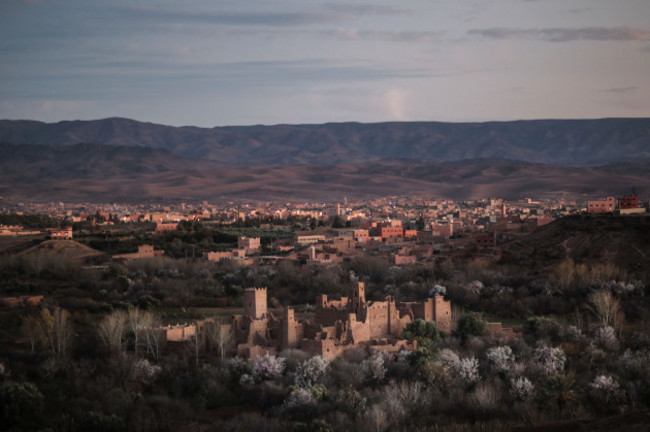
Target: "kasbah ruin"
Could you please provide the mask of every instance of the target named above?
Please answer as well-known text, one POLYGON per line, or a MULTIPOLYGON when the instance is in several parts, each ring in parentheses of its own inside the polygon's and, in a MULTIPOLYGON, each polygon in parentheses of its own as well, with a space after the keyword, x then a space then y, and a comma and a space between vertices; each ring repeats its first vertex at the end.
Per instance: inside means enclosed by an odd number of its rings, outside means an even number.
MULTIPOLYGON (((261 355, 274 354, 287 349, 300 349, 312 355, 318 354, 330 360, 336 357, 347 349, 363 347, 390 353, 416 349, 418 344, 400 338, 407 324, 419 319, 435 322, 438 329, 447 333, 451 333, 451 304, 439 295, 421 302, 396 302, 390 295, 383 301, 366 301, 364 283, 360 282, 350 290, 349 297, 343 297, 339 300, 329 300, 326 294, 317 298, 313 320, 296 319, 293 308, 285 307, 282 317, 277 318, 267 310, 267 288, 249 288, 245 290, 243 300, 244 314, 232 316, 228 322, 220 325, 234 336, 236 343, 236 356, 244 358, 254 358, 261 355)), ((194 326, 191 331, 176 335, 181 338, 194 335, 194 326)), ((180 330, 169 328, 167 340, 177 339, 170 333, 180 330)), ((209 322, 199 322, 199 331, 209 322)))
MULTIPOLYGON (((343 297, 339 300, 329 300, 326 294, 317 297, 313 319, 296 319, 293 307, 285 307, 280 318, 275 317, 267 308, 267 288, 245 288, 243 299, 244 314, 231 316, 226 322, 213 318, 197 321, 195 325, 171 325, 159 328, 162 344, 189 341, 202 334, 209 328, 216 325, 220 326, 220 331, 231 336, 235 345, 228 354, 249 360, 264 355, 274 355, 286 349, 299 349, 311 355, 321 355, 330 361, 350 348, 363 348, 390 353, 417 349, 417 342, 400 338, 406 326, 418 319, 435 323, 438 330, 450 334, 452 330, 452 320, 451 303, 438 294, 421 302, 396 302, 392 296, 387 296, 385 301, 366 301, 364 282, 359 282, 349 291, 349 297, 343 297)), ((509 338, 520 337, 519 333, 508 327, 503 327, 500 322, 486 322, 487 334, 509 338)))

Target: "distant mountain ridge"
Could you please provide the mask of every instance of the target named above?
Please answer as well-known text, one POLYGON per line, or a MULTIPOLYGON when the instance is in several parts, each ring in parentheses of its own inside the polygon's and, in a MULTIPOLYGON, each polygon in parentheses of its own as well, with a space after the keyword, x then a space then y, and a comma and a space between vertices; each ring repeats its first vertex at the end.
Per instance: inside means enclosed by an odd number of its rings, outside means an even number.
POLYGON ((285 165, 354 163, 396 158, 419 161, 453 161, 484 158, 501 158, 536 163, 575 166, 594 166, 625 160, 650 157, 650 118, 618 118, 587 120, 538 120, 474 123, 404 122, 364 124, 360 123, 332 123, 317 125, 289 125, 200 128, 191 126, 173 127, 120 118, 109 118, 95 121, 67 121, 56 123, 29 121, 0 120, 0 141, 16 144, 34 144, 52 146, 62 146, 84 143, 164 149, 187 158, 211 160, 226 164, 247 165, 285 165))
POLYGON ((64 146, 24 145, 0 143, 0 196, 22 199, 103 202, 140 202, 144 200, 197 200, 234 199, 278 200, 293 199, 317 201, 339 200, 344 196, 351 198, 364 198, 389 195, 427 194, 450 199, 476 199, 496 196, 511 199, 526 197, 622 194, 634 187, 646 195, 650 188, 650 164, 647 160, 638 162, 622 162, 599 167, 567 167, 501 159, 478 159, 448 162, 416 161, 400 159, 385 159, 372 162, 353 162, 342 164, 321 164, 278 166, 266 165, 233 166, 210 161, 184 158, 164 149, 93 144, 77 144, 64 146))

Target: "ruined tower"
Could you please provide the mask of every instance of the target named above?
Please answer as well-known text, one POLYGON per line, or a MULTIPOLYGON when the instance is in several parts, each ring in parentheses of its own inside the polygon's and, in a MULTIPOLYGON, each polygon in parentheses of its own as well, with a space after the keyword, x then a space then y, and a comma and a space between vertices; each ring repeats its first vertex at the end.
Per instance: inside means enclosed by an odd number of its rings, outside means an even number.
POLYGON ((433 313, 433 321, 435 322, 438 329, 446 333, 451 333, 451 305, 450 301, 445 301, 443 296, 439 295, 434 296, 433 313))
POLYGON ((365 302, 365 286, 363 282, 358 282, 357 286, 352 289, 351 297, 352 301, 352 312, 356 314, 360 314, 362 306, 365 302))
POLYGON ((297 344, 296 324, 294 312, 293 308, 285 307, 283 316, 282 327, 282 338, 281 345, 282 349, 296 348, 297 344))
POLYGON ((246 288, 244 292, 244 315, 249 316, 254 319, 261 319, 267 312, 267 290, 265 286, 264 288, 246 288))

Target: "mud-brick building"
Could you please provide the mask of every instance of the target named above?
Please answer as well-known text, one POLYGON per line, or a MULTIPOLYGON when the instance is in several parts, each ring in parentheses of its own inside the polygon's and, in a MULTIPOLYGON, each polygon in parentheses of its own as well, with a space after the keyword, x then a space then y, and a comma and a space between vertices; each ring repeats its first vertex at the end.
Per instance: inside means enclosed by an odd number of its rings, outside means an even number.
POLYGON ((409 350, 417 348, 416 343, 410 343, 400 337, 407 324, 419 318, 435 322, 441 331, 451 332, 451 304, 440 296, 430 298, 423 302, 399 303, 389 296, 385 301, 366 302, 364 283, 359 283, 350 290, 350 295, 337 300, 329 300, 326 294, 318 297, 313 320, 296 319, 293 308, 285 308, 281 317, 277 318, 267 311, 267 294, 265 288, 248 288, 244 294, 244 315, 234 316, 231 321, 231 328, 237 342, 237 355, 249 358, 268 353, 274 353, 286 349, 300 349, 312 354, 319 354, 331 360, 349 348, 364 347, 389 352, 397 352, 404 349, 409 350))

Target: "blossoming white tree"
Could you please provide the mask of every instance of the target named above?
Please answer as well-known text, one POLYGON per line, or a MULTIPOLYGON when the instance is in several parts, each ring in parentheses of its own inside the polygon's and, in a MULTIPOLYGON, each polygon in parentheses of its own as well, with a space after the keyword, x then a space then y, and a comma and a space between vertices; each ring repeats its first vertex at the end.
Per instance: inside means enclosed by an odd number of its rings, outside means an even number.
POLYGON ((255 381, 272 380, 281 377, 284 371, 285 359, 283 358, 267 354, 266 355, 258 357, 254 360, 251 373, 255 381))

